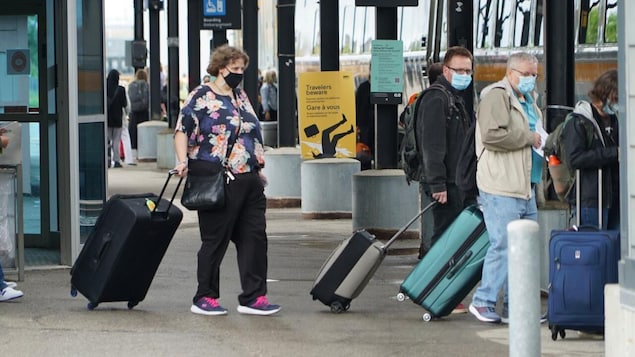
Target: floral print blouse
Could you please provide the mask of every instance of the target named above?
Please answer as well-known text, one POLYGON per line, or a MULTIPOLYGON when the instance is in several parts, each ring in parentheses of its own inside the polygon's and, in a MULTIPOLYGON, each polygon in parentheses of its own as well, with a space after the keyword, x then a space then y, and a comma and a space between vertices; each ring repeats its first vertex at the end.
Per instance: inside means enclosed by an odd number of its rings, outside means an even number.
POLYGON ((175 130, 185 133, 188 138, 188 158, 220 163, 224 162, 229 143, 236 141, 226 163, 233 174, 254 172, 264 167, 264 153, 261 127, 253 108, 244 90, 237 90, 237 99, 231 96, 216 94, 208 85, 200 85, 189 94, 179 115, 175 130))

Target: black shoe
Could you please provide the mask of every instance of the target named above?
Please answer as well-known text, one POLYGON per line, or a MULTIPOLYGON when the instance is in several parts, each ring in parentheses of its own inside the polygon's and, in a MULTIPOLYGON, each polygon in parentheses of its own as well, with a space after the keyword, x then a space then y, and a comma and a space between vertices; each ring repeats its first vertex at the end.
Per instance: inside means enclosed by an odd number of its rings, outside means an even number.
POLYGON ((114 167, 117 168, 121 168, 122 166, 120 162, 115 162, 114 167))

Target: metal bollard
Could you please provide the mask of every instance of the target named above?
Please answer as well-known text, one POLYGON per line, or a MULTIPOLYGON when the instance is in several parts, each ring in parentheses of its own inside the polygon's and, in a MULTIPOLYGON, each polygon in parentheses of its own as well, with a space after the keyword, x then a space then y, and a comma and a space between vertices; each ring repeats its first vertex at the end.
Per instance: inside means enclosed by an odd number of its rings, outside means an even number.
POLYGON ((540 313, 541 309, 540 298, 540 241, 538 236, 539 226, 537 222, 530 220, 516 220, 509 223, 507 227, 508 239, 508 281, 509 303, 509 357, 539 357, 541 353, 540 324, 540 313))

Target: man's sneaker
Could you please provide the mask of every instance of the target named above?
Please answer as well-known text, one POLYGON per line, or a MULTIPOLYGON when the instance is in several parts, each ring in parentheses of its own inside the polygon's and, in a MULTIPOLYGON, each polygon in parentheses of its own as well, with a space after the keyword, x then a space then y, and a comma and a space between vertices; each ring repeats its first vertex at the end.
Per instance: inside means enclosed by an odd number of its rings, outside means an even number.
POLYGON ((195 303, 191 307, 191 312, 196 314, 209 315, 223 315, 227 314, 227 310, 218 304, 218 300, 213 298, 207 297, 202 297, 195 303))
POLYGON ((23 292, 18 290, 16 290, 10 287, 7 287, 0 291, 0 301, 7 301, 22 297, 23 296, 23 292))
POLYGON ((257 298, 251 303, 246 306, 240 305, 237 307, 237 311, 242 314, 259 315, 270 315, 278 312, 282 308, 278 305, 270 304, 268 301, 267 297, 263 295, 257 298))
POLYGON ((499 323, 501 322, 501 318, 495 311, 495 307, 489 307, 485 306, 481 307, 477 307, 470 303, 469 307, 469 311, 479 320, 484 322, 499 323))
POLYGON ((17 286, 17 284, 15 282, 3 281, 6 286, 12 288, 16 288, 17 286))
POLYGON ((451 314, 460 314, 467 313, 468 310, 467 309, 464 304, 460 303, 452 310, 451 314))

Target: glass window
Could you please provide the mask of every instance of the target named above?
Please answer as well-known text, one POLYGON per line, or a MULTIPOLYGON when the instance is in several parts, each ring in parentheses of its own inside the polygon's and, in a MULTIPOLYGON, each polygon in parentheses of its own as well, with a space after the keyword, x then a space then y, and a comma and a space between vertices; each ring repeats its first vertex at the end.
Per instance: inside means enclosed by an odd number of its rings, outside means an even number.
POLYGON ((604 35, 604 43, 617 43, 617 0, 608 0, 606 6, 605 20, 604 35))
POLYGON ((516 47, 520 46, 524 47, 528 45, 529 39, 530 24, 531 14, 531 1, 521 0, 516 3, 515 19, 515 23, 514 44, 516 47))
POLYGON ((543 28, 544 24, 543 19, 543 1, 538 1, 536 5, 536 15, 535 13, 536 19, 535 25, 534 40, 534 45, 540 46, 544 46, 543 37, 543 28))
POLYGON ((77 12, 77 50, 78 72, 78 85, 79 91, 78 95, 79 111, 79 115, 99 114, 104 113, 104 96, 103 41, 102 22, 93 19, 103 19, 102 8, 102 1, 82 0, 78 1, 77 12))
POLYGON ((490 30, 493 26, 495 17, 493 16, 495 15, 491 0, 480 0, 478 6, 478 14, 476 19, 474 33, 476 37, 476 48, 484 48, 491 47, 490 36, 491 32, 490 30))
POLYGON ((16 16, 0 16, 0 55, 0 80, 0 114, 19 114, 39 112, 39 81, 38 60, 39 56, 38 49, 38 15, 18 15, 16 16))
POLYGON ((510 34, 510 18, 512 15, 512 11, 515 11, 515 6, 514 8, 513 2, 505 1, 499 1, 496 16, 496 20, 494 38, 494 47, 507 47, 510 42, 510 36, 513 34, 510 34))
POLYGON ((103 203, 105 196, 105 177, 106 175, 104 161, 105 136, 104 131, 104 123, 99 122, 79 123, 79 168, 80 214, 80 237, 81 243, 83 243, 92 230, 103 203))
POLYGON ((581 0, 580 9, 580 22, 578 38, 579 44, 594 44, 597 42, 598 16, 598 9, 599 1, 595 0, 581 0))

